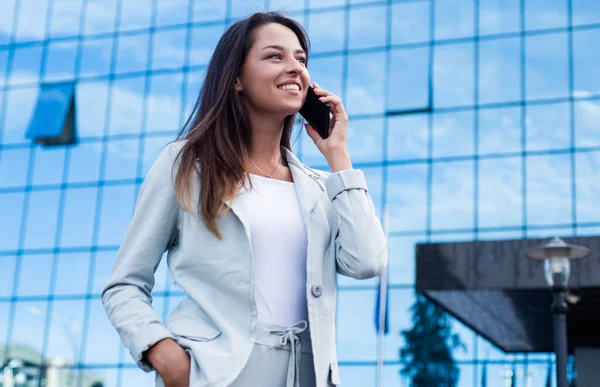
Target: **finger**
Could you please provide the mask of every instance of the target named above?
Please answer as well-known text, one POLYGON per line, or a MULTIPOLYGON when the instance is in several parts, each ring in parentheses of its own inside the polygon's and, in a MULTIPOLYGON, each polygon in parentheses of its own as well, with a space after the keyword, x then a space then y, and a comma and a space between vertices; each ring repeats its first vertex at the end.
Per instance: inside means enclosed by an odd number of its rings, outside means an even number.
POLYGON ((330 104, 335 110, 334 116, 335 115, 336 116, 336 120, 343 119, 346 115, 345 109, 342 102, 340 98, 332 95, 328 96, 320 97, 319 100, 324 103, 330 103, 330 104))
POLYGON ((305 124, 304 126, 305 126, 308 136, 316 143, 319 136, 316 130, 309 124, 305 124))

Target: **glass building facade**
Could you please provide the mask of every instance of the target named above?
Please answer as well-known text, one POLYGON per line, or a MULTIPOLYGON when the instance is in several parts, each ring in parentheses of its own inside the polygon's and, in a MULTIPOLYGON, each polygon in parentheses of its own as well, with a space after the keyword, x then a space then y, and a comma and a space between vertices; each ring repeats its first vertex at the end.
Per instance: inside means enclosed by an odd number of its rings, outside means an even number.
MULTIPOLYGON (((600 2, 589 0, 425 0, 406 1, 350 0, 80 0, 0 0, 0 275, 0 386, 36 386, 40 377, 50 386, 153 386, 154 376, 138 369, 106 317, 99 297, 132 214, 140 184, 159 152, 182 125, 198 93, 209 58, 221 34, 235 20, 257 10, 282 10, 305 26, 314 45, 309 65, 311 78, 343 99, 350 118, 348 144, 354 167, 364 171, 379 214, 389 205, 389 332, 385 337, 384 386, 410 386, 410 380, 399 373, 404 365, 398 353, 405 344, 401 331, 412 327, 410 306, 415 302, 415 243, 600 234, 600 71, 600 2), (46 121, 33 120, 47 88, 60 83, 71 84, 77 140, 75 144, 43 147, 25 136, 30 132, 48 130, 46 121)), ((377 336, 373 321, 378 279, 359 281, 339 277, 337 342, 343 386, 373 386, 376 380, 377 336)), ((460 373, 458 386, 481 386, 484 375, 488 386, 504 386, 508 373, 515 371, 518 386, 543 387, 553 363, 552 354, 505 354, 456 320, 450 322, 465 345, 452 351, 460 373)), ((164 262, 158 267, 153 306, 164 317, 185 296, 170 278, 164 262)), ((298 124, 293 150, 307 165, 328 170, 327 163, 298 124)))

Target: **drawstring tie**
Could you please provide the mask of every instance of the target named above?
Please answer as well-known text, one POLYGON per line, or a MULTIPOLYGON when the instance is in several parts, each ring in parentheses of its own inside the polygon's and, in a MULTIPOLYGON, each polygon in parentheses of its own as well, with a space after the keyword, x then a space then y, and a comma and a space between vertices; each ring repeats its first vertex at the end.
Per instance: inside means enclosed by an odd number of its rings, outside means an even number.
POLYGON ((286 387, 300 387, 299 374, 300 376, 301 345, 299 334, 305 331, 308 325, 307 322, 303 320, 286 329, 278 329, 272 330, 269 332, 279 335, 279 341, 281 345, 285 346, 289 340, 291 347, 291 352, 288 364, 286 387))

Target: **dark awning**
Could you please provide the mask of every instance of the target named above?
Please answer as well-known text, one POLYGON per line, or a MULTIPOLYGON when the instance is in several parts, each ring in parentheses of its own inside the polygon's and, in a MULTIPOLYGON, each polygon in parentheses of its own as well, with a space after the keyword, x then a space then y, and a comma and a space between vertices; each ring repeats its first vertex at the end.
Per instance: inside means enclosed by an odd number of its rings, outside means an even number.
MULTIPOLYGON (((453 243, 418 244, 416 250, 416 289, 422 294, 494 344, 506 352, 553 352, 553 329, 551 309, 552 295, 544 279, 543 262, 529 259, 524 256, 524 251, 548 241, 547 239, 523 239, 500 241, 481 241, 453 243)), ((592 255, 585 259, 571 262, 570 293, 582 298, 576 304, 570 303, 567 317, 569 346, 571 350, 576 347, 600 347, 600 336, 596 330, 600 319, 600 237, 561 238, 566 242, 585 246, 592 250, 592 255)))

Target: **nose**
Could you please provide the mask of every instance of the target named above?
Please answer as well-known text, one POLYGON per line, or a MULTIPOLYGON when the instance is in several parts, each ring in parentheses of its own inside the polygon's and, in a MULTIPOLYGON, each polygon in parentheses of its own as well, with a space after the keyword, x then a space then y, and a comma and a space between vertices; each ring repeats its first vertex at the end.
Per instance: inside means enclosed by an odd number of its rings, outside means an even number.
POLYGON ((287 61, 286 72, 294 74, 299 74, 305 71, 306 71, 306 67, 295 58, 292 58, 287 61))

